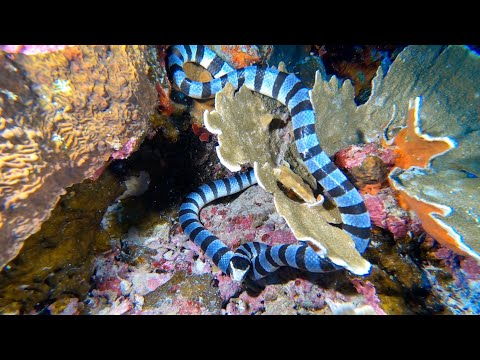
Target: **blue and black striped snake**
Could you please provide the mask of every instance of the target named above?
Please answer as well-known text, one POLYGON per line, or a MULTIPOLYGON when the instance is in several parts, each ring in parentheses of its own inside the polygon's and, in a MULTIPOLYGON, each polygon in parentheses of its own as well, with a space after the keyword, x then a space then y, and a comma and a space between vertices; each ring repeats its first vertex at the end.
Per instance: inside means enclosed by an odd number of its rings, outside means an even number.
MULTIPOLYGON (((310 100, 309 91, 295 75, 258 65, 235 69, 208 48, 200 45, 176 45, 170 47, 167 64, 170 78, 180 91, 191 98, 200 99, 211 98, 229 83, 237 90, 243 85, 249 89, 272 98, 287 106, 292 118, 294 138, 297 149, 305 165, 321 186, 334 200, 341 214, 343 232, 347 232, 354 241, 356 249, 362 254, 367 247, 370 237, 370 218, 362 198, 352 184, 330 159, 320 146, 315 130, 316 117, 310 100), (215 79, 208 82, 199 82, 189 79, 182 68, 185 62, 195 62, 209 71, 215 79)), ((247 274, 256 281, 283 266, 288 266, 311 272, 324 272, 340 267, 319 256, 312 248, 305 244, 276 245, 272 246, 257 242, 245 243, 233 251, 212 233, 205 228, 199 220, 199 213, 202 207, 215 199, 239 192, 252 185, 257 183, 254 170, 244 173, 238 173, 232 177, 213 181, 202 185, 187 195, 179 210, 179 222, 186 235, 199 246, 221 271, 237 281, 243 281, 247 274)))

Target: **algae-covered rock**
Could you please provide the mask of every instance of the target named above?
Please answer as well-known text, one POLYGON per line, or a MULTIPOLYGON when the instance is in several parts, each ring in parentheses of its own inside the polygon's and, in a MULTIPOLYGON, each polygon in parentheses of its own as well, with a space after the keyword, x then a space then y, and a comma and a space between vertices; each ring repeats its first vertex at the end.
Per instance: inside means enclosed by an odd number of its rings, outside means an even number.
POLYGON ((108 169, 95 181, 87 180, 68 189, 67 193, 60 200, 52 212, 52 216, 42 224, 41 230, 31 236, 26 240, 23 248, 17 257, 8 263, 0 273, 0 313, 28 313, 40 310, 50 301, 72 296, 80 298, 85 297, 91 286, 89 281, 93 271, 93 265, 96 254, 110 249, 110 237, 107 231, 100 228, 99 224, 108 205, 125 189, 117 179, 108 169))
MULTIPOLYGON (((370 270, 370 264, 356 251, 353 240, 343 231, 329 224, 339 222, 337 209, 329 210, 320 203, 310 204, 289 199, 277 184, 277 176, 283 172, 278 167, 282 161, 282 156, 279 156, 280 138, 277 131, 270 127, 273 117, 265 108, 261 100, 250 92, 246 87, 242 87, 235 96, 233 86, 228 85, 216 95, 216 110, 205 114, 205 125, 210 132, 218 135, 219 146, 217 148, 217 153, 222 163, 232 171, 239 171, 242 165, 254 164, 255 173, 260 185, 274 195, 274 202, 277 210, 286 220, 298 240, 308 241, 321 257, 327 257, 334 263, 344 267, 356 274, 365 274, 370 270)), ((289 185, 294 189, 305 189, 303 182, 301 186, 289 185)), ((294 177, 289 175, 287 183, 293 181, 294 177)), ((302 181, 298 176, 297 181, 302 181)), ((301 193, 308 193, 303 190, 301 193)))
POLYGON ((66 47, 58 51, 33 55, 0 53, 0 269, 17 254, 27 237, 38 230, 67 187, 86 179, 98 177, 110 157, 124 158, 137 148, 150 128, 150 116, 154 113, 157 102, 157 94, 150 80, 152 56, 149 46, 91 45, 66 47))

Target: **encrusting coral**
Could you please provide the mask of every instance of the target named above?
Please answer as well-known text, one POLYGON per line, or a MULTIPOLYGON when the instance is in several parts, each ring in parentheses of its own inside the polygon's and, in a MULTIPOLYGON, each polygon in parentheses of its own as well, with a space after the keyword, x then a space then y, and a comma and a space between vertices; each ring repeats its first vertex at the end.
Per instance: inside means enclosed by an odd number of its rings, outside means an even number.
POLYGON ((239 171, 242 165, 254 164, 255 173, 260 186, 274 195, 274 201, 277 211, 284 217, 291 228, 297 239, 308 242, 321 257, 327 257, 334 263, 344 267, 356 274, 367 274, 371 266, 357 251, 352 240, 344 231, 329 224, 339 222, 337 210, 329 210, 320 202, 312 204, 300 202, 288 198, 277 185, 277 178, 274 173, 278 163, 281 159, 279 137, 270 127, 273 117, 266 109, 259 97, 252 94, 247 88, 243 87, 234 95, 234 88, 228 84, 225 88, 216 95, 216 110, 209 112, 205 112, 205 125, 210 132, 218 135, 219 145, 216 150, 221 162, 231 171, 239 171))
POLYGON ((150 62, 154 61, 147 46, 100 46, 73 46, 50 52, 33 55, 0 53, 0 231, 0 269, 18 253, 26 237, 37 231, 67 187, 86 179, 98 177, 110 158, 124 158, 137 148, 151 126, 149 121, 157 103, 157 93, 149 78, 150 62))

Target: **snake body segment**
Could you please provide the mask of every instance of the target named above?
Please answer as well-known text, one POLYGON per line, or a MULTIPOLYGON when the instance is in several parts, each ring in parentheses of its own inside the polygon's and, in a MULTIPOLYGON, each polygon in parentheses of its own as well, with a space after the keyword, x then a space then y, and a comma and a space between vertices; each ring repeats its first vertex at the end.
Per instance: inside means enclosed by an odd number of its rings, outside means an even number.
MULTIPOLYGON (((239 69, 234 69, 207 47, 196 45, 176 45, 171 47, 167 65, 171 79, 185 95, 198 99, 206 99, 212 97, 229 83, 236 89, 244 85, 249 89, 272 98, 287 106, 291 115, 295 143, 302 160, 315 179, 334 200, 341 214, 342 228, 353 239, 357 251, 363 253, 368 245, 370 237, 370 218, 362 198, 352 184, 330 159, 320 146, 315 130, 316 118, 310 98, 310 89, 304 86, 296 76, 263 66, 255 65, 239 69), (207 69, 215 79, 208 82, 199 82, 189 79, 182 68, 185 62, 195 62, 207 69)), ((332 268, 332 264, 326 259, 322 258, 306 245, 281 245, 269 246, 265 244, 254 242, 242 245, 234 252, 212 233, 205 229, 198 219, 199 210, 209 202, 217 198, 238 192, 257 182, 253 170, 243 174, 237 174, 231 178, 210 182, 201 186, 187 196, 180 209, 180 223, 185 232, 213 261, 222 271, 237 280, 242 280, 248 272, 253 279, 258 279, 282 266, 290 266, 313 272, 322 272, 332 268)))

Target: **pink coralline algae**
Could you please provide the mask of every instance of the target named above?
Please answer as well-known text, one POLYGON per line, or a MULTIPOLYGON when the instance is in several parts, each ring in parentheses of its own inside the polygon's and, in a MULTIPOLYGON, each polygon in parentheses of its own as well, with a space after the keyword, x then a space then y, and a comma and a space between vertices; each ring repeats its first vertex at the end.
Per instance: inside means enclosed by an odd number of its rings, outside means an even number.
POLYGON ((112 153, 111 157, 114 159, 124 159, 128 157, 132 152, 138 148, 138 139, 136 138, 130 138, 121 148, 113 153, 112 153))
POLYGON ((368 305, 372 307, 377 315, 386 315, 385 311, 380 308, 381 301, 378 297, 374 285, 368 281, 361 280, 357 279, 353 279, 352 282, 359 294, 361 294, 365 296, 368 305))
POLYGON ((263 294, 262 295, 254 296, 249 295, 245 290, 239 297, 230 301, 227 305, 225 312, 225 314, 236 315, 254 315, 261 312, 265 311, 265 302, 263 294))
POLYGON ((188 299, 176 298, 173 303, 173 307, 175 307, 179 309, 177 313, 179 315, 199 315, 202 313, 202 309, 199 303, 188 299))
POLYGON ((361 166, 368 156, 378 156, 386 165, 390 167, 394 165, 393 151, 383 148, 379 146, 375 143, 367 143, 369 144, 355 145, 351 145, 339 151, 335 155, 335 163, 340 167, 344 169, 350 170, 356 167, 361 166))
POLYGON ((365 284, 352 282, 359 294, 348 295, 334 289, 324 288, 306 279, 299 278, 289 281, 284 284, 275 284, 266 286, 258 295, 253 296, 244 291, 237 297, 230 299, 223 313, 230 315, 289 314, 340 314, 344 313, 355 314, 360 314, 365 313, 382 315, 386 313, 380 307, 381 303, 376 294, 375 288, 369 283, 365 284))
POLYGON ((132 285, 136 292, 138 294, 143 296, 169 281, 173 275, 170 273, 153 273, 144 271, 142 272, 137 271, 131 278, 132 285))
POLYGON ((127 264, 116 259, 118 255, 118 251, 113 251, 101 257, 97 260, 95 274, 93 278, 96 285, 87 301, 90 305, 92 309, 92 313, 116 315, 125 313, 131 310, 140 309, 143 304, 143 297, 169 281, 172 276, 172 273, 159 273, 153 272, 147 268, 141 267, 132 271, 127 264), (108 306, 104 307, 106 301, 108 306))
POLYGON ((4 51, 8 53, 19 53, 27 55, 43 54, 61 50, 73 45, 0 45, 0 50, 4 51))
MULTIPOLYGON (((380 306, 378 302, 374 302, 374 290, 356 293, 349 279, 341 278, 341 273, 331 273, 351 288, 349 295, 339 290, 321 286, 314 281, 296 277, 292 280, 275 280, 255 293, 250 292, 245 285, 234 281, 218 269, 199 247, 189 240, 178 225, 156 225, 157 229, 145 238, 132 230, 122 241, 130 241, 138 246, 150 249, 148 257, 134 265, 121 261, 120 248, 98 259, 93 281, 96 285, 86 302, 90 314, 235 314, 239 315, 266 314, 328 314, 344 311, 345 306, 353 313, 359 308, 365 307, 380 306)), ((251 186, 230 202, 220 202, 209 204, 202 209, 200 216, 206 227, 226 243, 233 250, 246 241, 261 241, 268 244, 289 244, 297 242, 284 219, 275 212, 272 195, 258 186, 251 186)), ((286 276, 294 275, 296 270, 284 268, 280 271, 286 276)))
POLYGON ((396 196, 394 190, 389 187, 387 179, 387 175, 394 165, 394 155, 392 151, 381 147, 375 143, 371 143, 363 145, 351 145, 339 151, 335 155, 335 161, 338 166, 351 174, 355 181, 355 184, 359 189, 369 213, 373 224, 392 233, 395 239, 404 238, 410 232, 415 235, 421 234, 422 230, 421 224, 419 219, 400 207, 396 196))
POLYGON ((394 192, 391 188, 383 188, 376 195, 362 194, 364 200, 373 224, 379 227, 390 231, 396 239, 404 238, 411 230, 413 234, 418 235, 422 232, 421 222, 417 217, 413 216, 413 217, 406 211, 400 208, 394 192))

